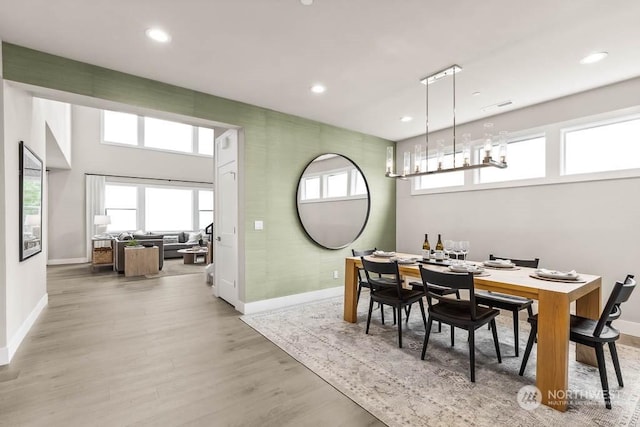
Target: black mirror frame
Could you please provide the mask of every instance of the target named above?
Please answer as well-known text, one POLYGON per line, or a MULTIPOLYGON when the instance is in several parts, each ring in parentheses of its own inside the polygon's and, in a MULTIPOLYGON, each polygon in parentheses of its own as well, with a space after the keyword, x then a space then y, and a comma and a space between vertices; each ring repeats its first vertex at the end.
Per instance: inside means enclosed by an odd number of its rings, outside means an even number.
POLYGON ((306 164, 298 178, 295 199, 296 213, 300 224, 305 233, 310 240, 322 248, 332 250, 338 250, 347 247, 360 237, 364 230, 368 222, 371 208, 371 194, 367 179, 362 170, 352 159, 342 154, 333 152, 329 153, 323 153, 314 157, 313 159, 306 164), (350 162, 360 173, 363 178, 367 191, 367 210, 365 219, 362 226, 355 237, 350 242, 338 247, 329 247, 320 243, 313 238, 302 221, 298 205, 298 201, 300 196, 300 183, 308 167, 319 157, 327 154, 331 154, 342 157, 350 162))
POLYGON ((19 146, 19 259, 21 262, 41 252, 42 252, 42 204, 43 182, 43 163, 41 159, 27 147, 23 141, 20 141, 19 146), (30 248, 25 248, 25 244, 24 235, 26 219, 24 191, 25 191, 25 173, 27 169, 35 171, 39 174, 39 191, 38 200, 40 212, 38 213, 39 221, 40 238, 36 239, 38 243, 30 248), (37 167, 29 167, 30 163, 37 167))

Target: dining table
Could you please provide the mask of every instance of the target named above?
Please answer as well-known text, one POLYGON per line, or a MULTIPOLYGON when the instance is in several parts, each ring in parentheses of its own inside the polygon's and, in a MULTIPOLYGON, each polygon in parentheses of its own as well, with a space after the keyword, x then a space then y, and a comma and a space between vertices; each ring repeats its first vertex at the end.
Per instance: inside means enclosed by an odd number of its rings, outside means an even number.
MULTIPOLYGON (((535 277, 534 268, 519 267, 506 269, 485 269, 482 275, 474 275, 474 287, 478 289, 497 292, 529 298, 538 301, 538 323, 536 385, 541 393, 541 403, 560 411, 566 411, 568 406, 569 388, 568 374, 569 360, 570 313, 571 305, 575 301, 575 315, 598 320, 601 310, 601 276, 579 273, 579 280, 562 282, 545 280, 535 277)), ((345 265, 344 320, 353 323, 357 322, 357 291, 359 279, 358 270, 362 268, 361 258, 357 257, 346 257, 345 265)), ((405 259, 414 258, 416 263, 399 263, 399 272, 403 278, 420 278, 420 267, 438 270, 448 270, 448 266, 432 262, 424 264, 418 262, 423 256, 413 254, 395 253, 396 258, 405 259)), ((597 367, 594 350, 586 346, 576 345, 576 361, 597 367)), ((381 262, 389 262, 390 258, 384 257, 370 256, 366 258, 381 262)))

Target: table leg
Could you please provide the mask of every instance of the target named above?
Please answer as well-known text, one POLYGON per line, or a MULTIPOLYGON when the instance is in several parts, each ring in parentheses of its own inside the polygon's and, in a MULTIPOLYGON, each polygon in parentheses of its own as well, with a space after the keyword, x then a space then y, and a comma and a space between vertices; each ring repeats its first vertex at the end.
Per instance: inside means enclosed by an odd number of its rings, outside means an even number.
POLYGON ((357 296, 358 274, 358 270, 355 264, 355 260, 350 259, 346 259, 345 266, 345 281, 344 304, 344 320, 351 323, 357 323, 357 296))
POLYGON ((192 253, 186 253, 183 255, 184 263, 185 264, 194 264, 196 255, 192 253))
MULTIPOLYGON (((583 317, 594 319, 598 319, 601 311, 601 279, 597 279, 599 283, 597 288, 580 298, 576 300, 576 315, 583 317)), ((597 366, 597 361, 594 348, 578 344, 576 346, 576 360, 580 362, 594 366, 597 366)))
POLYGON ((537 354, 536 383, 542 394, 542 403, 560 411, 567 411, 568 369, 569 337, 570 315, 570 304, 567 295, 541 290, 539 294, 538 335, 537 354))

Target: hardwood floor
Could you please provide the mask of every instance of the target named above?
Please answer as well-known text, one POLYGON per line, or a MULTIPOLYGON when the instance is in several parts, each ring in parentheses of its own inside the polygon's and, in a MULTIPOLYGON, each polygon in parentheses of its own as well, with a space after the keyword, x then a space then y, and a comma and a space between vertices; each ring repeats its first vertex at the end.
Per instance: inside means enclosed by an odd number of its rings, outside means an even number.
POLYGON ((202 272, 154 278, 128 278, 109 272, 92 274, 88 265, 48 267, 49 303, 20 347, 11 364, 0 368, 0 425, 36 425, 59 426, 115 425, 300 426, 331 425, 336 426, 377 426, 383 424, 241 321, 231 306, 213 297, 202 272))

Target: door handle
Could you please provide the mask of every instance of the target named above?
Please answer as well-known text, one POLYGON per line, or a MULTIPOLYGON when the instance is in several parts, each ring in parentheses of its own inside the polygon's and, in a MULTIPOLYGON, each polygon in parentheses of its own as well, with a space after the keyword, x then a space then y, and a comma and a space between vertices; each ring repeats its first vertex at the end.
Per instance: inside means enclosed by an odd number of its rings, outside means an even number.
POLYGON ((216 239, 217 241, 221 241, 221 237, 219 236, 217 236, 216 239))

